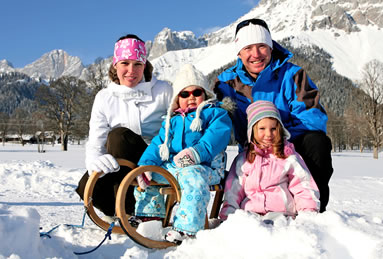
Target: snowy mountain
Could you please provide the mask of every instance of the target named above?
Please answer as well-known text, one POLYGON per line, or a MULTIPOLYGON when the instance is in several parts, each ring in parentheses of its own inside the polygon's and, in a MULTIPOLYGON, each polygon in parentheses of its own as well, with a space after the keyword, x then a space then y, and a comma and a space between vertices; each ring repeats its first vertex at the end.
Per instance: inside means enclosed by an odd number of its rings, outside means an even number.
MULTIPOLYGON (((358 80, 361 76, 360 71, 364 64, 374 58, 383 61, 383 51, 381 51, 381 42, 383 42, 383 2, 379 0, 297 0, 293 1, 283 0, 261 0, 259 4, 246 14, 224 28, 197 38, 193 32, 189 31, 178 32, 165 28, 157 34, 153 41, 147 41, 146 45, 148 49, 149 57, 155 68, 155 72, 160 79, 171 81, 182 63, 192 63, 206 75, 236 59, 236 54, 233 49, 234 30, 239 21, 255 17, 266 20, 269 26, 274 40, 279 41, 288 38, 294 47, 308 46, 315 45, 327 52, 332 57, 333 69, 338 73, 352 80, 358 80)), ((0 72, 22 72, 34 78, 40 77, 44 80, 55 79, 61 76, 70 75, 82 78, 87 74, 87 70, 82 64, 78 57, 69 56, 64 50, 54 50, 45 54, 39 59, 23 68, 15 68, 6 60, 0 61, 0 72)))
POLYGON ((361 76, 360 71, 364 64, 374 58, 383 61, 383 53, 380 48, 383 40, 383 2, 379 0, 314 0, 310 1, 302 0, 291 1, 285 0, 261 0, 258 6, 231 24, 215 32, 203 36, 208 43, 207 47, 174 51, 170 51, 153 60, 156 71, 161 79, 171 80, 180 64, 186 62, 193 62, 197 68, 207 74, 235 59, 236 55, 233 50, 233 40, 236 24, 242 20, 255 17, 263 19, 268 23, 274 40, 279 41, 285 38, 290 38, 294 47, 305 45, 316 45, 332 55, 333 68, 340 74, 353 80, 358 80, 361 76))
POLYGON ((148 50, 149 56, 148 58, 151 60, 160 56, 164 54, 169 51, 184 49, 191 49, 203 47, 207 46, 207 41, 203 38, 199 38, 197 39, 194 33, 190 31, 184 31, 180 32, 172 31, 168 28, 164 28, 161 32, 157 34, 153 42, 149 41, 145 43, 148 50))
POLYGON ((16 70, 26 74, 33 78, 40 78, 43 80, 49 81, 51 78, 56 79, 62 76, 72 76, 79 77, 83 71, 84 67, 79 57, 70 56, 63 50, 54 50, 45 54, 40 58, 32 63, 27 65, 23 68, 16 70))
POLYGON ((5 60, 0 60, 0 73, 5 73, 14 72, 15 70, 12 64, 8 61, 4 59, 5 60))

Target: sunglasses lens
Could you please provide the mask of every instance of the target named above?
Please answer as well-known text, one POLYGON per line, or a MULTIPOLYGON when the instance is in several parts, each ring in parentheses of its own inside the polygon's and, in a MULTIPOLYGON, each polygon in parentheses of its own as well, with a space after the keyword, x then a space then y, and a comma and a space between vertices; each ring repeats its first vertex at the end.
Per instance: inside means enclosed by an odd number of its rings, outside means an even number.
POLYGON ((196 89, 190 92, 188 91, 183 91, 179 93, 179 96, 182 98, 188 98, 191 94, 195 97, 198 97, 202 95, 203 91, 202 89, 196 89))
POLYGON ((190 96, 190 92, 186 91, 181 91, 183 92, 180 92, 179 96, 183 98, 186 98, 190 96))
POLYGON ((202 95, 203 91, 201 89, 197 89, 192 92, 193 96, 198 97, 202 95))

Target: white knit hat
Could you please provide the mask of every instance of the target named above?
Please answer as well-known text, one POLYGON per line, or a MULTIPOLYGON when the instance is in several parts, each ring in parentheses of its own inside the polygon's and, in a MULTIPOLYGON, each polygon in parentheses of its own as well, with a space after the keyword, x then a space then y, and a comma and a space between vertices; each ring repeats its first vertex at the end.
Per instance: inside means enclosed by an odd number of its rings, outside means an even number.
POLYGON ((267 44, 271 48, 273 48, 273 45, 271 35, 269 31, 264 27, 260 25, 249 23, 248 25, 241 28, 237 33, 235 37, 235 48, 236 54, 238 54, 242 48, 243 48, 249 45, 261 43, 267 44))
POLYGON ((189 86, 197 86, 203 88, 206 94, 206 98, 197 108, 196 112, 196 116, 192 122, 190 128, 193 131, 202 131, 202 121, 200 118, 200 113, 203 107, 207 104, 212 102, 216 100, 216 96, 213 91, 208 88, 208 83, 206 77, 191 64, 184 64, 179 71, 173 83, 173 95, 171 104, 168 109, 167 114, 165 128, 165 138, 164 142, 160 147, 160 155, 163 161, 168 160, 169 156, 168 139, 170 123, 170 119, 173 113, 178 107, 178 96, 181 91, 185 88, 189 86))

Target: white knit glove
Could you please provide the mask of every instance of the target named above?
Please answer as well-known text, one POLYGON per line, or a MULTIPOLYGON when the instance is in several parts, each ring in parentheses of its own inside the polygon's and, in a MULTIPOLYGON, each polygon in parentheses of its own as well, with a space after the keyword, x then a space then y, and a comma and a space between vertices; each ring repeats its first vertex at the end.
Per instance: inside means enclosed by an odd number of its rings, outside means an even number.
MULTIPOLYGON (((105 174, 118 171, 120 168, 120 166, 116 160, 112 155, 108 154, 104 154, 95 159, 88 167, 87 170, 88 170, 88 174, 91 175, 93 171, 99 172, 103 172, 105 174)), ((101 177, 105 175, 100 176, 101 177)))
POLYGON ((150 184, 151 179, 152 181, 152 172, 146 172, 136 177, 137 182, 139 186, 142 190, 145 190, 150 184))
POLYGON ((200 162, 200 158, 198 153, 193 147, 184 149, 177 154, 173 159, 176 166, 180 168, 186 167, 192 165, 199 164, 200 162))

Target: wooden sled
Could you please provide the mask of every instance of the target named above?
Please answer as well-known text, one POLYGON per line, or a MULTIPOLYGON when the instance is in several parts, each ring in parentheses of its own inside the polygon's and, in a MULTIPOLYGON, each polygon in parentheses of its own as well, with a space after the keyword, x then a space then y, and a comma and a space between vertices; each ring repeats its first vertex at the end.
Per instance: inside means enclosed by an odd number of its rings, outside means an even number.
MULTIPOLYGON (((128 220, 131 215, 127 214, 125 210, 125 200, 127 191, 129 186, 133 185, 137 186, 136 177, 141 174, 148 171, 160 174, 170 183, 168 184, 160 184, 153 181, 150 184, 154 186, 162 186, 160 189, 160 193, 166 196, 166 215, 162 224, 164 228, 169 226, 173 208, 175 203, 180 202, 181 198, 181 191, 178 183, 171 173, 159 166, 143 166, 134 168, 134 164, 127 160, 121 159, 116 159, 121 166, 127 166, 134 169, 127 174, 122 181, 118 189, 116 197, 116 215, 119 221, 120 225, 113 228, 112 233, 125 234, 129 236, 132 240, 141 245, 148 248, 164 249, 172 246, 176 246, 176 244, 165 240, 161 241, 153 240, 145 237, 136 231, 135 227, 131 226, 128 220)), ((88 215, 95 224, 104 230, 107 231, 110 226, 111 225, 101 219, 94 210, 91 197, 92 197, 94 187, 101 173, 93 172, 87 182, 84 193, 84 206, 86 207, 88 215)), ((210 215, 210 218, 217 218, 222 201, 223 193, 223 188, 219 185, 210 185, 210 190, 216 192, 210 215)), ((206 214, 205 228, 208 228, 208 219, 206 214)))

